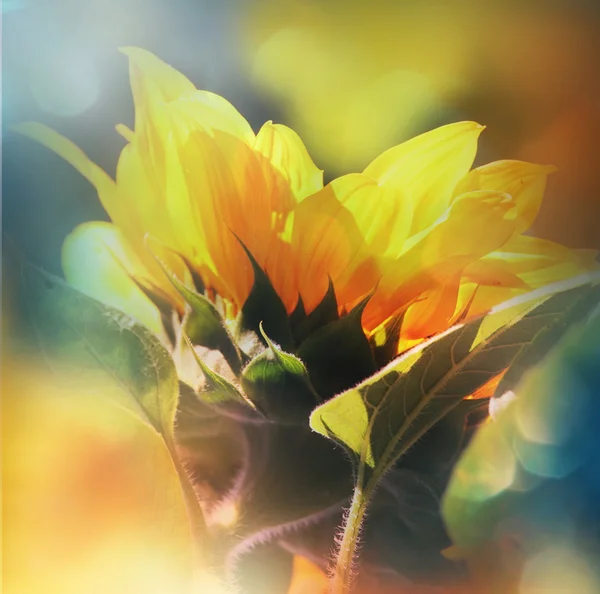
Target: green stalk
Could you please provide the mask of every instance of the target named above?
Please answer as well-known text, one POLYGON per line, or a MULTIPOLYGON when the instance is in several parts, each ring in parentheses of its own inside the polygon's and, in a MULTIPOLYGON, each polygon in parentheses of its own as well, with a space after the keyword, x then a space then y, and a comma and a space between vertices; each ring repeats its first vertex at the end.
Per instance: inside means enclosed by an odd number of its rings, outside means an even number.
POLYGON ((347 512, 342 525, 342 533, 330 585, 330 594, 349 594, 352 588, 353 570, 358 551, 359 538, 367 507, 370 501, 371 490, 368 486, 363 489, 364 471, 365 466, 361 465, 350 506, 347 512))

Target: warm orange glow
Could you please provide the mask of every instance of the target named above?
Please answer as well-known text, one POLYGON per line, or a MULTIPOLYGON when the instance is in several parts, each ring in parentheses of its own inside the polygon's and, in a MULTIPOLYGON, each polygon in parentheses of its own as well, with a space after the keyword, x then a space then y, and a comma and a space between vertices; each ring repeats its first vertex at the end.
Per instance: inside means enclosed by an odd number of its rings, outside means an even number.
POLYGON ((102 399, 91 397, 71 388, 56 375, 39 371, 43 361, 16 361, 5 358, 3 362, 3 532, 4 548, 3 581, 6 591, 22 594, 70 594, 114 592, 120 594, 135 592, 188 594, 193 569, 191 537, 180 485, 167 452, 159 436, 127 412, 102 399))

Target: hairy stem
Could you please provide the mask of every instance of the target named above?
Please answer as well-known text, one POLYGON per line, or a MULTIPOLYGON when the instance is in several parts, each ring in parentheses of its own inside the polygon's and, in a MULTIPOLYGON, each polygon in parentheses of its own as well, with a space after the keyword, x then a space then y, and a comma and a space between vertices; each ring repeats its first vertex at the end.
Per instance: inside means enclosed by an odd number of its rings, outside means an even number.
POLYGON ((191 533, 193 541, 195 565, 200 567, 202 563, 206 564, 208 551, 206 546, 207 534, 207 529, 203 511, 187 472, 179 459, 176 449, 173 443, 169 439, 168 446, 171 456, 172 462, 179 478, 183 496, 189 519, 191 533))
POLYGON ((353 569, 358 550, 359 538, 365 514, 370 498, 371 489, 363 488, 361 477, 359 477, 353 495, 350 506, 344 518, 341 538, 338 544, 338 550, 331 578, 330 594, 347 594, 351 591, 353 576, 353 569))

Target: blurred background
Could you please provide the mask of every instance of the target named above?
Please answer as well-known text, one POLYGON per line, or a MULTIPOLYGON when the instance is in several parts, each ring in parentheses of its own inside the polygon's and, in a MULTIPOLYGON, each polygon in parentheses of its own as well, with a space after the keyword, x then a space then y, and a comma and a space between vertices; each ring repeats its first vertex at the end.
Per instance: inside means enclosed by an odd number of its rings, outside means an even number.
MULTIPOLYGON (((545 201, 532 232, 572 247, 600 249, 600 3, 594 0, 327 0, 4 0, 2 52, 2 213, 4 234, 30 259, 52 273, 60 274, 60 249, 65 236, 81 221, 107 219, 93 188, 65 162, 39 145, 11 133, 10 125, 27 120, 38 120, 66 135, 112 176, 124 141, 114 130, 116 123, 134 124, 126 58, 117 48, 130 45, 147 48, 188 76, 199 87, 224 95, 258 129, 266 119, 287 124, 299 133, 327 180, 347 172, 360 171, 383 150, 444 123, 472 118, 486 126, 476 164, 506 157, 556 165, 560 170, 550 177, 545 201)), ((87 532, 77 530, 91 518, 123 517, 118 529, 136 535, 129 548, 146 563, 149 555, 164 556, 164 551, 149 551, 141 528, 155 519, 155 503, 140 505, 149 487, 160 497, 170 497, 159 468, 148 468, 130 484, 120 479, 140 464, 137 428, 113 423, 112 411, 92 411, 106 421, 89 429, 88 409, 71 411, 69 403, 52 415, 37 398, 48 391, 49 379, 5 362, 4 393, 32 395, 27 407, 16 398, 4 409, 4 434, 11 451, 4 458, 5 471, 16 486, 5 497, 5 517, 14 519, 4 526, 17 545, 9 563, 32 578, 28 592, 49 591, 43 581, 65 550, 44 561, 45 550, 55 547, 55 533, 66 530, 75 551, 87 560, 87 532), (50 472, 39 475, 39 467, 54 468, 71 441, 84 435, 84 441, 75 448, 82 458, 63 479, 50 472), (98 483, 107 493, 92 486, 97 498, 86 499, 89 465, 99 461, 88 453, 101 452, 100 462, 110 480, 98 483), (29 534, 35 534, 38 547, 30 548, 29 534), (92 502, 81 510, 76 504, 80 500, 92 502)), ((182 566, 180 536, 168 545, 173 562, 149 577, 159 585, 182 566)), ((110 590, 123 579, 121 572, 98 583, 98 592, 110 590)), ((4 309, 11 306, 11 277, 4 269, 4 309)), ((56 592, 81 591, 76 580, 69 585, 58 582, 56 592)), ((99 551, 108 555, 114 543, 106 537, 99 551)), ((74 556, 66 576, 83 562, 74 556)), ((168 523, 157 522, 157 530, 170 531, 168 523)), ((157 459, 164 464, 164 453, 155 445, 157 459)), ((3 310, 3 333, 11 318, 3 310)), ((126 584, 138 579, 135 566, 126 584)))
POLYGON ((488 127, 482 137, 478 163, 501 158, 515 158, 557 165, 560 171, 551 177, 543 209, 534 228, 535 234, 576 247, 600 247, 600 5, 592 0, 457 0, 442 2, 431 0, 301 0, 87 0, 12 0, 3 2, 3 228, 31 259, 53 272, 60 272, 60 246, 66 234, 81 221, 106 218, 93 189, 65 163, 45 149, 10 133, 10 124, 25 120, 41 120, 72 139, 112 175, 123 141, 113 129, 119 121, 132 125, 133 113, 125 58, 116 48, 134 44, 149 49, 190 77, 198 87, 224 94, 257 128, 267 119, 288 124, 301 134, 318 166, 326 170, 326 180, 345 172, 360 170, 381 151, 416 134, 453 120, 474 119, 488 127))

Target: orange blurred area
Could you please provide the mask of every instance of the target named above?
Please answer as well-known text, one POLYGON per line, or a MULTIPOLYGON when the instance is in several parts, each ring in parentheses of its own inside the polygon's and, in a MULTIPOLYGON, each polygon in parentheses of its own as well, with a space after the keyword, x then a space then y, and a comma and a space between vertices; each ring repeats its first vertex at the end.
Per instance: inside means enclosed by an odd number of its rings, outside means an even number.
POLYGON ((4 552, 3 583, 5 592, 17 594, 56 594, 157 592, 188 592, 192 566, 189 526, 177 477, 166 449, 158 435, 130 414, 103 401, 64 390, 52 374, 38 372, 39 362, 14 361, 4 357, 2 382, 3 402, 2 435, 3 457, 3 536, 4 552))

